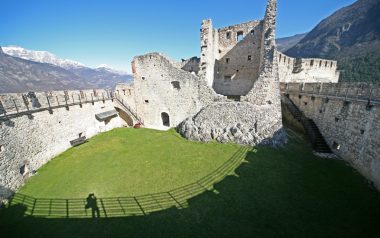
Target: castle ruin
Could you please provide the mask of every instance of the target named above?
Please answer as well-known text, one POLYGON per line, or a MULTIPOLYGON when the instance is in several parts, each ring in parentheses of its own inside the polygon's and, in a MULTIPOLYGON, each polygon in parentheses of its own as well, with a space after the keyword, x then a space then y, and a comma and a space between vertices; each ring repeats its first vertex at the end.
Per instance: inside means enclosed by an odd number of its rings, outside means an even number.
POLYGON ((320 59, 297 59, 289 57, 277 51, 275 41, 277 5, 277 0, 268 0, 265 15, 263 19, 217 29, 213 28, 212 20, 203 20, 201 30, 200 58, 195 57, 179 62, 172 61, 160 53, 152 53, 135 57, 132 63, 134 78, 134 85, 123 84, 117 85, 115 93, 103 90, 85 91, 43 92, 29 95, 23 94, 5 94, 0 96, 0 200, 7 198, 22 185, 27 178, 53 157, 71 147, 70 142, 84 136, 88 138, 102 132, 123 126, 133 126, 139 122, 148 128, 161 129, 176 128, 181 135, 189 139, 199 141, 209 141, 214 140, 224 143, 232 142, 250 146, 261 145, 279 146, 285 143, 286 136, 283 130, 280 86, 307 116, 315 120, 333 151, 352 164, 366 177, 372 181, 380 188, 379 165, 379 135, 378 131, 380 90, 373 91, 374 85, 358 85, 350 86, 338 84, 339 74, 336 61, 320 59), (368 98, 358 100, 359 96, 347 97, 360 91, 368 98), (355 143, 363 138, 368 142, 366 150, 363 143, 355 143), (333 118, 336 127, 332 126, 331 120, 326 118, 333 118), (306 92, 312 84, 313 90, 306 92), (333 130, 339 128, 338 134, 333 130), (360 125, 354 122, 360 120, 360 125), (349 138, 352 131, 354 136, 349 138))
POLYGON ((233 142, 248 145, 268 144, 275 145, 283 144, 285 137, 282 126, 280 91, 280 82, 337 82, 339 77, 336 61, 330 61, 319 59, 295 59, 284 55, 276 50, 275 38, 276 28, 277 1, 270 0, 267 5, 264 19, 252 21, 218 29, 213 28, 212 20, 203 20, 201 30, 201 58, 194 57, 181 63, 173 62, 157 52, 135 57, 132 63, 134 78, 134 86, 118 85, 117 92, 143 118, 146 127, 161 129, 176 127, 183 136, 189 139, 200 141, 216 140, 220 142, 233 142))

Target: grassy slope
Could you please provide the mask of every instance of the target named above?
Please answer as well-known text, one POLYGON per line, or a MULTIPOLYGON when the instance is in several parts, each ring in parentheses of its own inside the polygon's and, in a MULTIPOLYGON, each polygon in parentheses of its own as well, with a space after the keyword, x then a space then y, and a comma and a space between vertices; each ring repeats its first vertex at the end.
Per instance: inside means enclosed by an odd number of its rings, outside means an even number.
POLYGON ((223 145, 215 143, 206 144, 186 141, 173 131, 165 132, 143 129, 139 130, 120 128, 94 137, 87 143, 78 147, 72 148, 57 157, 39 170, 38 174, 29 181, 19 192, 23 194, 41 198, 84 198, 90 193, 94 193, 99 197, 134 196, 167 191, 196 181, 211 172, 231 157, 240 146, 234 145, 223 145))
MULTIPOLYGON (((217 192, 207 192, 189 200, 189 207, 181 210, 174 208, 146 216, 104 219, 47 219, 28 217, 23 217, 22 208, 15 206, 0 212, 0 228, 7 237, 166 237, 322 237, 379 237, 380 211, 380 198, 379 193, 369 188, 365 180, 342 161, 320 159, 313 156, 309 148, 300 137, 293 135, 288 146, 282 149, 259 148, 257 153, 249 152, 246 157, 246 161, 235 171, 237 175, 228 177, 214 186, 217 192)), ((170 131, 168 135, 175 136, 170 131)), ((231 145, 221 145, 227 148, 231 145)))

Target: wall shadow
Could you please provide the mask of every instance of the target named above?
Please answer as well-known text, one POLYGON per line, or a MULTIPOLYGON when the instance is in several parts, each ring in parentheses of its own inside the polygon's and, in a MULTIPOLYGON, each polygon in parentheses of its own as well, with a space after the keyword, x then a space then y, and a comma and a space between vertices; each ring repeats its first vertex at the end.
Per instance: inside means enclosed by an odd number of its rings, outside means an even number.
POLYGON ((379 233, 378 228, 380 221, 380 194, 368 187, 362 177, 354 172, 341 161, 319 159, 313 156, 311 149, 303 144, 301 137, 291 137, 290 141, 286 147, 278 149, 264 147, 249 151, 240 151, 241 154, 228 161, 229 165, 219 167, 212 177, 207 176, 196 183, 165 193, 126 198, 97 198, 96 203, 99 208, 100 218, 92 219, 92 209, 86 209, 87 199, 40 200, 17 194, 9 207, 0 211, 0 233, 6 237, 277 237, 377 237, 379 233), (33 204, 46 204, 47 210, 37 209, 37 205, 31 214, 33 204), (206 186, 212 179, 214 182, 211 188, 206 186), (23 199, 22 203, 17 203, 15 199, 23 199), (54 208, 49 211, 49 204, 54 208), (49 212, 52 216, 44 217, 49 212), (65 207, 68 203, 68 214, 65 207))

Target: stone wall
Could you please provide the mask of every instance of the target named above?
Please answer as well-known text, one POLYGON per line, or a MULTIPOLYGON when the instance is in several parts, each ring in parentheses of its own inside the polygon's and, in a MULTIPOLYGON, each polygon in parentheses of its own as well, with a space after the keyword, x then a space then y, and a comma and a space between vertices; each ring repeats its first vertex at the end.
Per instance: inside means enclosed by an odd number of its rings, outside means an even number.
POLYGON ((253 21, 218 29, 219 35, 217 48, 218 50, 215 59, 215 73, 213 81, 213 87, 216 92, 223 95, 245 95, 252 89, 254 81, 258 78, 259 71, 262 33, 262 21, 253 21))
POLYGON ((279 72, 280 82, 287 83, 337 83, 339 80, 340 73, 337 69, 337 61, 328 60, 322 59, 298 59, 287 56, 282 53, 277 51, 277 57, 279 64, 279 72))
POLYGON ((205 105, 214 100, 217 95, 208 88, 205 82, 200 80, 196 75, 178 68, 175 64, 164 56, 157 53, 151 53, 141 56, 135 57, 133 61, 134 75, 134 98, 125 98, 128 104, 135 105, 135 110, 139 116, 143 118, 145 126, 152 128, 163 129, 177 126, 181 122, 187 118, 195 114, 205 105), (169 123, 165 126, 162 119, 163 113, 169 115, 169 123))
POLYGON ((187 60, 183 59, 182 60, 180 68, 183 70, 187 71, 191 73, 198 74, 200 69, 200 58, 196 57, 191 57, 193 58, 185 59, 187 60))
POLYGON ((277 146, 283 144, 285 136, 282 127, 282 122, 275 117, 268 116, 267 112, 272 110, 269 105, 265 107, 254 105, 248 102, 218 102, 207 106, 194 116, 184 121, 178 128, 179 133, 186 138, 197 141, 207 141, 215 140, 222 143, 236 143, 253 146, 260 145, 268 145, 277 146))
MULTIPOLYGON (((105 121, 99 121, 95 118, 95 114, 112 110, 114 109, 112 100, 105 100, 82 102, 82 104, 73 104, 69 101, 69 106, 65 106, 64 92, 53 92, 49 93, 36 93, 39 103, 30 101, 29 108, 29 112, 21 112, 23 108, 23 104, 22 94, 8 94, 0 96, 1 100, 7 111, 8 117, 0 116, 0 201, 11 195, 10 191, 16 191, 24 182, 24 181, 49 160, 71 147, 70 141, 78 138, 82 136, 89 138, 99 133, 107 131, 120 126, 121 122, 119 117, 111 118, 105 121), (49 111, 45 95, 51 95, 51 99, 56 98, 50 101, 52 107, 49 111), (13 99, 19 106, 19 113, 15 113, 15 108, 7 107, 13 105, 13 99), (61 107, 57 107, 56 95, 61 103, 61 107)), ((76 97, 82 94, 79 92, 69 91, 68 95, 76 97)), ((100 90, 99 97, 104 92, 100 90)), ((78 98, 75 102, 79 102, 78 98)))
POLYGON ((298 91, 295 89, 303 87, 293 85, 288 92, 291 99, 307 117, 314 120, 329 145, 334 152, 348 162, 367 178, 375 184, 379 190, 380 188, 380 89, 378 85, 360 84, 337 84, 332 88, 328 89, 327 85, 323 85, 321 93, 318 93, 316 84, 306 84, 303 91, 298 91))

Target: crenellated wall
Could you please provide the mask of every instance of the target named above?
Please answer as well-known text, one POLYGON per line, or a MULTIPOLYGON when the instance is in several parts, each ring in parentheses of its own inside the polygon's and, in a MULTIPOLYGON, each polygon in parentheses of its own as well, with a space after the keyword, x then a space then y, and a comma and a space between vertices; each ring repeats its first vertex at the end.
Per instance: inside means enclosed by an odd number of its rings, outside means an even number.
POLYGON ((339 80, 340 73, 337 69, 337 61, 328 60, 322 59, 306 59, 300 58, 298 59, 287 56, 282 53, 277 51, 277 57, 279 64, 279 72, 280 82, 287 83, 337 83, 339 80))
POLYGON ((107 91, 101 90, 96 90, 94 96, 94 91, 78 91, 38 93, 16 94, 4 94, 0 95, 0 99, 3 107, 0 110, 0 202, 10 196, 11 191, 16 191, 24 182, 24 181, 43 165, 51 159, 71 147, 70 141, 83 136, 89 138, 99 133, 121 126, 121 121, 118 116, 110 118, 104 121, 100 121, 95 118, 95 114, 114 110, 114 106, 113 102, 107 95, 107 91), (4 117, 4 110, 5 108, 6 114, 4 117), (103 101, 103 94, 105 98, 103 101))
POLYGON ((351 83, 341 83, 339 84, 292 84, 283 87, 284 93, 289 94, 290 98, 306 116, 314 121, 323 135, 331 149, 338 155, 348 162, 375 185, 380 191, 380 89, 379 85, 363 83, 349 84, 351 83))

